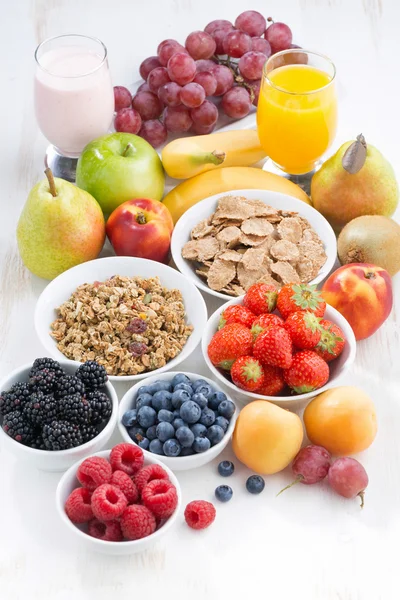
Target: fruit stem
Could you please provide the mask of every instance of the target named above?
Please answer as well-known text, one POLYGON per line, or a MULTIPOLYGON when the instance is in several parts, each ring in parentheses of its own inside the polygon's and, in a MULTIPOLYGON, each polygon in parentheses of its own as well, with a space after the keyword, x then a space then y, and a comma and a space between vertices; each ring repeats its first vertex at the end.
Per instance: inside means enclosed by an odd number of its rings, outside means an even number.
POLYGON ((268 17, 267 20, 267 22, 269 22, 273 24, 274 22, 273 18, 272 17, 268 17))
POLYGON ((143 212, 139 212, 136 217, 136 220, 138 224, 146 224, 147 222, 145 215, 143 212))
POLYGON ((282 489, 280 491, 277 495, 278 496, 285 491, 290 488, 294 485, 300 482, 304 479, 303 475, 299 474, 294 481, 282 489))
POLYGON ((362 491, 357 495, 359 496, 361 500, 360 506, 361 510, 364 506, 364 502, 365 492, 364 490, 362 491))
POLYGON ((122 155, 122 156, 126 157, 128 154, 128 153, 133 147, 131 143, 128 143, 122 155))
POLYGON ((54 198, 55 197, 57 196, 57 190, 56 190, 54 178, 52 172, 50 168, 46 168, 45 171, 44 171, 47 178, 49 184, 50 192, 54 198))

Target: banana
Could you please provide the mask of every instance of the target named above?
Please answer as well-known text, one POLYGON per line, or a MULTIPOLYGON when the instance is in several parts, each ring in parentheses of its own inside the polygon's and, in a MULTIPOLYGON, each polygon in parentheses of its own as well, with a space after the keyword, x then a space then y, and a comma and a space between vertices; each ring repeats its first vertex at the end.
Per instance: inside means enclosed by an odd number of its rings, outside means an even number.
POLYGON ((162 161, 165 171, 170 177, 178 179, 186 179, 207 171, 214 170, 222 167, 243 166, 253 165, 266 156, 260 144, 256 130, 239 130, 177 139, 171 142, 164 147, 161 154, 162 161))

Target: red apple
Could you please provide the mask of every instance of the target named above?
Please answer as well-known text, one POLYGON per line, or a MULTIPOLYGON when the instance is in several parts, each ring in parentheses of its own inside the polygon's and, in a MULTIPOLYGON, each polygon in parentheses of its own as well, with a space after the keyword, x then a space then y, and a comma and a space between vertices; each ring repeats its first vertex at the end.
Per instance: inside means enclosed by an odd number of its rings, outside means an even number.
POLYGON ((139 257, 166 263, 169 259, 170 241, 173 228, 173 222, 170 212, 160 201, 143 198, 126 201, 114 210, 108 219, 106 226, 106 233, 117 255, 139 257))
POLYGON ((386 270, 375 265, 363 263, 350 263, 339 268, 327 278, 322 289, 322 295, 326 302, 335 308, 347 319, 353 330, 357 340, 361 340, 370 336, 380 327, 390 314, 393 303, 392 283, 390 275, 386 270))

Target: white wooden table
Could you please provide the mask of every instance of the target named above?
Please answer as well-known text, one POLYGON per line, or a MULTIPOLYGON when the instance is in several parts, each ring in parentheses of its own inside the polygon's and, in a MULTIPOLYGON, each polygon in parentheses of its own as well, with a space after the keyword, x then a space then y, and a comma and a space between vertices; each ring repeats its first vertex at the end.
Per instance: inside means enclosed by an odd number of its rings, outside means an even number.
MULTIPOLYGON (((137 598, 199 599, 252 598, 327 600, 394 600, 399 598, 400 474, 400 325, 398 319, 400 304, 400 275, 395 280, 396 306, 384 326, 372 338, 358 344, 356 363, 346 382, 362 387, 372 396, 378 410, 379 432, 374 445, 360 457, 371 478, 362 513, 357 503, 332 496, 323 484, 312 488, 300 485, 276 499, 276 493, 290 479, 289 471, 267 478, 264 494, 253 498, 243 489, 248 472, 236 462, 237 474, 231 482, 235 495, 228 505, 219 505, 217 521, 209 530, 199 533, 189 530, 183 521, 152 550, 142 555, 118 558, 86 553, 66 536, 55 512, 54 493, 59 475, 30 470, 2 448, 0 452, 0 599, 5 600, 99 600, 137 598)), ((253 8, 291 25, 297 43, 330 56, 336 64, 341 88, 340 129, 335 146, 361 132, 390 159, 400 180, 399 153, 399 28, 400 6, 397 0, 256 0, 252 2, 203 0, 20 0, 12 2, 1 1, 2 85, 0 100, 3 117, 0 169, 1 192, 0 247, 0 376, 44 353, 34 333, 33 314, 36 299, 46 283, 28 274, 18 256, 15 237, 16 222, 29 190, 42 176, 42 163, 46 142, 36 127, 32 102, 33 50, 45 37, 74 32, 97 36, 107 44, 114 83, 124 85, 136 80, 141 59, 154 53, 160 40, 170 37, 183 41, 190 31, 201 28, 214 18, 234 19, 242 10, 253 8)), ((184 503, 197 498, 212 500, 214 488, 221 483, 215 464, 180 475, 184 503)), ((199 350, 181 368, 207 374, 199 350)), ((210 312, 217 306, 208 302, 210 312)), ((223 457, 233 458, 229 450, 223 457)))

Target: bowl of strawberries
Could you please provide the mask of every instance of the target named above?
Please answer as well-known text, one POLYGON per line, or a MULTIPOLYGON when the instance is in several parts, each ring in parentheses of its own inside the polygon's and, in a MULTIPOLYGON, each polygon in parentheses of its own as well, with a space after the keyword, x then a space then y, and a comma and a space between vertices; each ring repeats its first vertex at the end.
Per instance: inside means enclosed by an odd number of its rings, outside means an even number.
POLYGON ((356 352, 356 341, 352 328, 344 317, 334 308, 326 304, 315 285, 295 284, 286 284, 279 291, 272 285, 260 282, 253 285, 244 296, 229 301, 216 310, 208 321, 202 341, 202 352, 207 365, 222 386, 226 387, 232 397, 242 404, 261 399, 267 400, 286 408, 301 408, 313 397, 327 389, 335 387, 354 361, 356 352))

